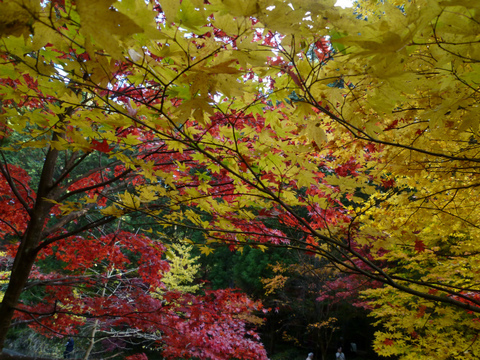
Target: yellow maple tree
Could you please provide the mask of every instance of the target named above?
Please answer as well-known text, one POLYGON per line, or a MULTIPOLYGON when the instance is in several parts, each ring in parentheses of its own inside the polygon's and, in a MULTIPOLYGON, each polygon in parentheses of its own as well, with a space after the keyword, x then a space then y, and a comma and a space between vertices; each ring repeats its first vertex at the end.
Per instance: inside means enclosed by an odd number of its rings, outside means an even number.
MULTIPOLYGON (((469 1, 419 1, 361 1, 355 10, 363 18, 345 23, 345 17, 331 17, 330 27, 337 31, 332 42, 338 53, 323 67, 294 57, 294 52, 283 52, 284 59, 293 62, 302 86, 296 90, 301 100, 314 106, 320 113, 319 125, 335 123, 334 135, 326 143, 331 148, 336 148, 335 157, 350 156, 349 150, 355 149, 358 158, 364 156, 365 183, 376 177, 383 178, 383 189, 372 194, 366 201, 357 198, 350 210, 359 227, 349 233, 357 243, 367 247, 376 258, 369 266, 370 274, 384 279, 388 286, 367 292, 375 305, 373 312, 385 330, 377 333, 376 348, 384 355, 401 355, 404 359, 423 358, 477 358, 479 353, 477 338, 478 280, 478 249, 476 243, 480 213, 477 209, 478 187, 478 65, 479 56, 477 19, 480 11, 480 3, 469 1), (342 85, 332 94, 333 79, 340 79, 342 85), (463 305, 467 311, 446 304, 463 305)), ((343 192, 358 193, 358 182, 343 184, 343 192)), ((360 274, 365 269, 356 268, 360 274)), ((357 267, 348 263, 350 269, 357 267)))
POLYGON ((201 284, 194 284, 195 278, 201 265, 195 262, 200 258, 191 256, 191 251, 194 249, 192 245, 188 246, 180 243, 176 244, 174 243, 169 248, 167 252, 167 257, 170 267, 169 271, 162 274, 162 282, 167 290, 176 290, 182 292, 194 293, 201 288, 201 284))

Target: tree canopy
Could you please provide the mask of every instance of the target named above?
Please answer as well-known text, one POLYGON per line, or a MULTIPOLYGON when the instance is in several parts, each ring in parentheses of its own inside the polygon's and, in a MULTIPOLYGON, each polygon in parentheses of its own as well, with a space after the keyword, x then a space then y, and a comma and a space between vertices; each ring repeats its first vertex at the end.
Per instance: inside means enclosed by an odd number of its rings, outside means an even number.
MULTIPOLYGON (((159 286, 164 244, 174 241, 196 244, 205 255, 226 244, 231 249, 279 247, 303 251, 351 276, 370 279, 376 288, 363 293, 384 328, 377 334, 376 347, 381 354, 400 354, 406 359, 421 356, 479 358, 477 338, 480 308, 478 265, 480 214, 477 210, 479 149, 478 92, 480 52, 479 31, 480 2, 469 0, 358 1, 355 8, 335 8, 335 0, 256 0, 62 1, 13 0, 0 2, 1 185, 0 231, 3 237, 3 263, 9 281, 0 308, 0 348, 13 319, 26 313, 37 322, 58 311, 33 309, 21 296, 29 286, 39 286, 47 260, 80 253, 83 257, 64 259, 71 276, 80 274, 81 258, 92 267, 118 246, 116 264, 105 264, 105 274, 118 268, 128 258, 145 291, 159 286), (137 251, 158 265, 142 269, 142 258, 137 251), (17 159, 31 155, 36 161, 21 164, 17 159), (107 235, 97 229, 109 224, 107 235)), ((257 346, 244 339, 236 339, 239 347, 257 346)))

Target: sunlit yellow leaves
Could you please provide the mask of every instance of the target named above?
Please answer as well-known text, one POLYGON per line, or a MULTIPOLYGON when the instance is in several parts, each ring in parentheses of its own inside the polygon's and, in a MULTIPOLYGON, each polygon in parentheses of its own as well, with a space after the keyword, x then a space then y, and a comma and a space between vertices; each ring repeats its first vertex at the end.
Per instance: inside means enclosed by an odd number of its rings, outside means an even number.
POLYGON ((86 37, 87 45, 91 39, 100 49, 105 49, 110 56, 117 58, 122 58, 122 52, 118 42, 127 36, 144 31, 141 27, 134 22, 131 18, 124 14, 110 7, 114 4, 115 0, 87 0, 78 0, 76 3, 76 9, 82 21, 81 32, 86 37))
POLYGON ((181 2, 181 5, 177 14, 178 18, 177 22, 180 26, 184 26, 191 30, 198 31, 199 27, 205 24, 206 20, 204 11, 203 7, 203 3, 197 0, 187 0, 181 2))
POLYGON ((134 0, 124 0, 120 1, 116 1, 113 6, 122 13, 127 15, 134 24, 142 28, 142 33, 147 39, 152 38, 157 38, 158 32, 157 24, 155 20, 155 14, 153 10, 153 3, 149 2, 134 0))
POLYGON ((334 16, 338 13, 331 0, 319 2, 315 1, 306 0, 293 3, 282 1, 273 1, 268 4, 263 4, 262 10, 258 16, 261 22, 265 24, 267 28, 274 30, 286 35, 286 40, 285 45, 292 45, 292 38, 294 44, 300 41, 301 37, 294 37, 297 35, 325 30, 326 24, 330 14, 334 16), (324 12, 327 8, 329 12, 327 16, 324 12), (319 12, 323 15, 318 16, 319 12))
POLYGON ((168 24, 175 22, 177 18, 177 14, 180 8, 181 2, 176 0, 161 0, 161 5, 168 24))
POLYGON ((130 209, 138 209, 140 206, 140 199, 136 196, 126 191, 123 195, 119 195, 119 198, 122 205, 130 209))
POLYGON ((305 187, 309 188, 312 184, 316 184, 318 180, 316 179, 315 175, 310 172, 306 171, 300 171, 298 175, 297 176, 297 184, 299 188, 304 187, 305 187))
POLYGON ((200 284, 194 284, 195 278, 199 270, 200 266, 197 261, 199 257, 195 257, 191 255, 194 246, 188 246, 181 243, 169 245, 166 253, 170 268, 168 272, 162 273, 162 282, 164 285, 164 289, 159 289, 160 294, 164 290, 168 290, 172 291, 174 290, 182 292, 193 293, 199 290, 201 286, 200 284))
POLYGON ((208 246, 204 245, 203 245, 199 247, 200 252, 203 254, 208 256, 210 254, 214 252, 214 249, 208 246))
POLYGON ((61 209, 62 215, 67 215, 73 212, 81 211, 83 207, 83 203, 79 202, 66 201, 61 204, 58 205, 60 205, 59 207, 60 211, 61 209))
POLYGON ((235 17, 240 16, 247 17, 252 16, 260 11, 261 2, 258 0, 247 0, 243 1, 227 0, 216 0, 211 3, 217 6, 221 4, 231 15, 235 17))
POLYGON ((40 49, 49 43, 53 43, 58 44, 59 48, 62 48, 62 43, 67 44, 66 40, 62 36, 60 32, 56 29, 53 29, 42 22, 35 22, 33 27, 34 33, 32 44, 32 49, 36 51, 40 49))
POLYGON ((413 297, 394 290, 390 288, 365 291, 368 295, 376 298, 374 302, 377 308, 373 314, 382 325, 384 330, 375 333, 374 347, 378 353, 386 356, 395 354, 406 360, 425 357, 439 359, 447 359, 461 352, 464 359, 475 359, 478 346, 474 340, 479 326, 474 318, 462 311, 447 307, 424 300, 420 301, 413 297), (463 352, 467 348, 472 351, 463 352))
POLYGON ((113 206, 110 206, 100 210, 102 214, 108 216, 120 217, 125 214, 124 210, 119 207, 115 205, 111 205, 113 206))
POLYGON ((316 121, 315 120, 314 118, 310 118, 308 122, 307 123, 306 133, 309 138, 314 141, 317 147, 320 148, 325 144, 327 140, 327 136, 323 128, 321 123, 316 121))

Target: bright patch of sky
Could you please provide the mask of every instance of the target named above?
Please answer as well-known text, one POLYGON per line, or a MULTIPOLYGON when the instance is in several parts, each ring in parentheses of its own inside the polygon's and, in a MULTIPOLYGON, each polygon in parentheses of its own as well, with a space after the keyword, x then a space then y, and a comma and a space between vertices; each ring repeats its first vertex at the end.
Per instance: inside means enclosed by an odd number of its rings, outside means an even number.
POLYGON ((353 3, 353 0, 337 0, 335 6, 339 6, 343 8, 350 7, 352 7, 353 3))

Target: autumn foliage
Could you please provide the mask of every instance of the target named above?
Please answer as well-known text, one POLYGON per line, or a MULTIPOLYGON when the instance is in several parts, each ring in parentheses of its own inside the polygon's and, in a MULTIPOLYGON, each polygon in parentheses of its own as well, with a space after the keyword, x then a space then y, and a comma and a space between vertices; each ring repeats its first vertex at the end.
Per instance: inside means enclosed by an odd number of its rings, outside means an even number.
POLYGON ((9 280, 0 309, 0 345, 13 321, 25 321, 64 335, 91 320, 97 332, 109 324, 117 330, 134 327, 136 338, 150 336, 167 357, 238 358, 267 357, 246 319, 261 306, 232 291, 188 293, 170 291, 154 296, 168 267, 163 253, 169 242, 193 243, 205 255, 222 245, 240 251, 247 245, 255 248, 280 247, 303 251, 347 275, 332 282, 340 290, 342 280, 375 285, 360 298, 384 326, 374 343, 378 352, 384 355, 452 357, 461 354, 466 359, 478 358, 477 327, 480 308, 478 281, 478 154, 478 3, 469 0, 359 1, 354 10, 334 7, 335 1, 215 0, 31 1, 0 1, 1 186, 0 228, 9 280), (40 288, 44 297, 35 303, 27 296, 29 288, 40 288), (26 153, 35 163, 21 165, 26 153), (438 351, 432 355, 432 338, 438 351))

